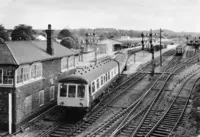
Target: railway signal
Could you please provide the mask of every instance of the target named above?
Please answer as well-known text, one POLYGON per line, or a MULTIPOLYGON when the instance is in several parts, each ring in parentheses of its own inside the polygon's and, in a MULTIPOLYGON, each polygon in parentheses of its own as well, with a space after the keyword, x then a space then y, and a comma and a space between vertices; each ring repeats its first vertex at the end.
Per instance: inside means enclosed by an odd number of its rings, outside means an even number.
POLYGON ((142 39, 141 44, 142 42, 142 50, 144 50, 144 33, 142 31, 141 35, 142 39))
POLYGON ((95 64, 97 64, 97 47, 96 42, 97 44, 98 40, 96 36, 96 32, 94 30, 92 33, 88 33, 84 34, 86 35, 86 48, 88 48, 89 41, 90 42, 92 43, 89 43, 93 45, 92 46, 94 49, 94 55, 95 53, 94 58, 95 64))

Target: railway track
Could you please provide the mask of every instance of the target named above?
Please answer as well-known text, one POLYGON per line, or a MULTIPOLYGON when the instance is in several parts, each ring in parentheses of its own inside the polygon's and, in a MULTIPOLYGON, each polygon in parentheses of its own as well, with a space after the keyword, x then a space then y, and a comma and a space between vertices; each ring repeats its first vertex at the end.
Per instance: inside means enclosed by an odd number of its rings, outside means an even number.
MULTIPOLYGON (((85 136, 91 137, 89 136, 102 136, 106 134, 108 129, 111 131, 114 129, 112 128, 116 128, 117 123, 121 122, 121 123, 118 127, 118 128, 129 119, 130 119, 129 116, 132 115, 133 110, 136 113, 140 114, 140 110, 142 109, 141 113, 142 112, 145 110, 141 108, 145 107, 145 108, 150 104, 147 102, 151 101, 150 102, 153 100, 150 100, 151 98, 154 98, 154 96, 158 95, 158 94, 162 89, 172 74, 170 75, 166 73, 166 74, 163 73, 154 83, 149 90, 145 93, 131 105, 127 108, 110 119, 108 120, 110 121, 106 121, 106 123, 101 125, 100 127, 89 133, 85 136), (122 118, 125 117, 124 119, 122 118)), ((173 64, 175 61, 176 63, 179 58, 180 57, 174 57, 173 61, 171 63, 172 67, 173 66, 175 65, 173 64)), ((170 64, 168 68, 166 70, 170 68, 170 64)), ((137 115, 133 117, 135 118, 137 115)))
POLYGON ((159 137, 168 136, 172 135, 172 133, 176 128, 182 117, 184 113, 186 108, 189 101, 190 96, 197 82, 200 78, 200 76, 199 72, 197 72, 186 79, 179 92, 175 98, 173 100, 170 106, 167 111, 163 114, 159 121, 156 123, 154 127, 152 127, 145 137, 152 137, 154 136, 159 137))
POLYGON ((152 104, 149 108, 147 112, 144 116, 144 117, 138 127, 135 125, 138 125, 138 121, 137 121, 133 119, 133 120, 128 122, 114 131, 113 130, 113 134, 110 136, 117 136, 117 135, 121 137, 122 136, 137 136, 136 132, 140 133, 139 134, 138 136, 143 136, 146 134, 144 133, 148 131, 148 128, 152 127, 155 123, 155 121, 158 121, 161 116, 159 113, 156 114, 157 111, 151 106, 153 106, 153 102, 152 104), (136 129, 135 133, 132 134, 132 132, 136 129), (141 124, 142 122, 143 124, 143 125, 141 124), (128 123, 130 124, 127 124, 128 123))
MULTIPOLYGON (((127 114, 127 115, 124 119, 120 117, 118 117, 118 121, 116 121, 114 125, 112 122, 104 124, 102 126, 88 134, 86 136, 90 137, 91 136, 109 136, 111 135, 107 132, 106 131, 108 130, 112 132, 115 132, 114 135, 116 132, 117 131, 113 131, 113 128, 116 128, 118 130, 117 133, 120 129, 121 130, 123 126, 124 126, 132 120, 128 120, 131 119, 133 119, 138 117, 140 115, 141 118, 142 112, 144 112, 145 108, 147 107, 152 108, 148 106, 150 105, 148 103, 144 108, 143 106, 144 110, 143 108, 142 111, 141 108, 140 109, 141 111, 139 111, 133 118, 128 117, 133 114, 131 114, 134 109, 135 111, 135 107, 133 107, 133 108, 129 114, 127 114), (119 122, 120 123, 119 126, 116 126, 116 122, 117 122, 121 119, 123 119, 121 123, 119 122)), ((164 79, 164 77, 161 76, 160 79, 162 79, 161 81, 164 81, 163 84, 162 88, 160 90, 156 96, 158 97, 159 93, 161 92, 164 87, 164 86, 172 75, 172 74, 168 76, 167 77, 167 78, 165 77, 164 79), (165 80, 164 80, 165 78, 166 78, 167 79, 165 80)), ((131 122, 134 124, 130 126, 129 125, 128 129, 131 130, 136 126, 135 122, 131 122)), ((155 90, 159 90, 159 89, 160 88, 155 86, 154 88, 152 87, 151 89, 155 90)), ((178 66, 180 67, 175 69, 178 70, 179 70, 179 69, 184 67, 186 65, 181 65, 183 66, 178 66)), ((144 100, 144 98, 140 98, 140 99, 136 101, 136 103, 141 101, 142 100, 144 100)), ((189 60, 187 61, 189 62, 183 62, 185 63, 192 62, 191 60, 195 59, 193 58, 189 60)), ((156 99, 152 97, 154 99, 150 100, 152 101, 156 99)), ((162 82, 159 84, 156 85, 161 85, 162 82)), ((115 121, 116 117, 115 119, 112 121, 115 121)), ((170 69, 167 70, 171 71, 170 69)), ((128 130, 125 131, 129 132, 128 130)), ((176 60, 175 58, 174 60, 176 60)), ((172 62, 171 64, 173 64, 172 62)), ((177 58, 178 60, 178 57, 177 58)))

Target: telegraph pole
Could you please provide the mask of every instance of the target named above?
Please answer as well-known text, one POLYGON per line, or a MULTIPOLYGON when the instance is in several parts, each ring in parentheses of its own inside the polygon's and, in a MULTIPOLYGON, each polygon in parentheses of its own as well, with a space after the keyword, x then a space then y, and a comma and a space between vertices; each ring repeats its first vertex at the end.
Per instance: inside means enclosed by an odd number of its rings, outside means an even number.
POLYGON ((162 31, 160 27, 160 66, 162 66, 162 46, 161 43, 162 45, 161 41, 162 37, 161 33, 162 31))

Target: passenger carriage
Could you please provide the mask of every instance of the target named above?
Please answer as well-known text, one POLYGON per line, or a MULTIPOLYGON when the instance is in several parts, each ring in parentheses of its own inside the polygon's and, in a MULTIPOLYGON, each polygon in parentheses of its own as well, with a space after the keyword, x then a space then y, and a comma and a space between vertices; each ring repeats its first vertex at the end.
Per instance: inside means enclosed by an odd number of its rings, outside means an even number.
POLYGON ((178 45, 176 48, 176 55, 178 55, 179 56, 184 54, 186 46, 184 45, 178 45))

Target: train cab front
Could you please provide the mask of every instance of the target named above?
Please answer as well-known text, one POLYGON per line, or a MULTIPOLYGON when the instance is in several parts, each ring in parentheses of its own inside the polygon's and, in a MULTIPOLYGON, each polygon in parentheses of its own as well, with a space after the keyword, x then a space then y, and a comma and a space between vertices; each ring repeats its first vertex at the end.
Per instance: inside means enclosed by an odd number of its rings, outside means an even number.
POLYGON ((68 83, 59 83, 58 90, 57 106, 61 106, 65 108, 72 109, 82 109, 84 110, 88 108, 89 104, 88 99, 88 95, 86 91, 87 87, 88 86, 84 84, 68 83))

